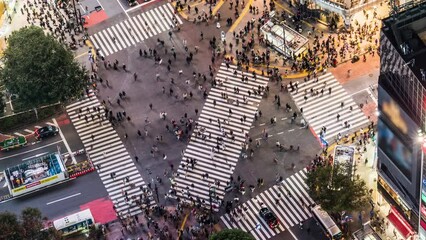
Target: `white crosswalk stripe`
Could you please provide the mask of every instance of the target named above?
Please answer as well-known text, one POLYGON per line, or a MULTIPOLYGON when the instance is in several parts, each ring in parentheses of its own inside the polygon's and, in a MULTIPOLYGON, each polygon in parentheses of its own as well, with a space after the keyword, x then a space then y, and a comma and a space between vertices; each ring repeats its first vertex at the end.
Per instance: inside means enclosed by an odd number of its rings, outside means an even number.
POLYGON ((100 166, 98 173, 109 195, 115 206, 117 212, 125 215, 129 213, 132 215, 139 214, 142 208, 136 203, 142 199, 143 206, 152 207, 155 203, 151 190, 150 192, 138 171, 124 145, 109 121, 105 119, 104 108, 94 94, 90 92, 89 96, 67 106, 67 112, 87 152, 94 164, 100 166), (111 178, 111 172, 116 174, 115 179, 111 178), (94 109, 92 107, 100 108, 100 111, 94 109), (127 200, 124 193, 127 192, 127 200), (85 116, 88 117, 86 122, 85 116))
POLYGON ((213 186, 216 195, 215 199, 222 200, 225 194, 225 187, 226 183, 230 178, 240 157, 243 144, 246 140, 245 135, 249 130, 254 119, 254 115, 262 98, 257 89, 264 90, 268 83, 268 78, 260 76, 254 77, 252 73, 243 72, 238 70, 236 66, 230 65, 229 70, 224 62, 220 67, 216 76, 217 85, 212 87, 201 112, 198 121, 198 127, 194 131, 191 137, 191 140, 184 152, 182 161, 178 169, 178 175, 173 180, 175 193, 181 199, 188 202, 197 201, 203 205, 208 206, 210 197, 210 190, 213 186), (193 168, 191 162, 192 158, 196 161, 193 168), (239 93, 236 93, 236 88, 238 88, 239 93), (222 96, 226 93, 226 99, 222 96), (241 80, 244 76, 244 82, 241 80))
POLYGON ((308 207, 314 203, 307 192, 307 187, 303 180, 306 179, 306 169, 302 169, 282 182, 273 186, 244 203, 235 207, 235 215, 233 212, 223 215, 220 219, 228 229, 237 228, 250 233, 257 239, 268 239, 310 218, 311 214, 308 207), (259 212, 262 207, 266 207, 274 213, 280 221, 280 225, 276 229, 271 229, 264 220, 260 217, 259 212), (256 225, 261 224, 261 228, 257 229, 256 225))
POLYGON ((319 136, 323 127, 325 127, 326 131, 323 137, 326 141, 337 138, 336 137, 339 133, 343 136, 355 129, 357 130, 361 127, 369 123, 368 119, 360 109, 357 104, 330 72, 318 77, 318 82, 316 79, 312 79, 307 82, 298 82, 298 87, 291 91, 290 85, 288 86, 291 95, 296 104, 299 109, 303 108, 303 115, 306 120, 315 133, 319 136), (337 115, 339 114, 339 120, 337 120, 337 115), (331 87, 331 94, 328 92, 331 87), (345 126, 345 122, 347 122, 348 126, 345 126))
POLYGON ((90 38, 96 48, 99 49, 102 56, 107 56, 136 44, 145 40, 148 38, 169 30, 177 24, 182 24, 182 22, 178 15, 174 14, 174 10, 170 3, 165 4, 157 7, 132 17, 129 19, 91 35, 90 38))

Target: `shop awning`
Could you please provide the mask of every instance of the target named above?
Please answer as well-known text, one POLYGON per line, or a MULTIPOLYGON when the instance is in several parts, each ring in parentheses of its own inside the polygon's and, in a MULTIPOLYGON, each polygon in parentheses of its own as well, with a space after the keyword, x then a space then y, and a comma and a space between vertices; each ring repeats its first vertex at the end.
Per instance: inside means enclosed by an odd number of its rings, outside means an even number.
POLYGON ((408 238, 410 236, 414 233, 412 228, 409 224, 397 210, 392 205, 390 213, 387 217, 388 219, 392 224, 399 232, 404 238, 408 238))

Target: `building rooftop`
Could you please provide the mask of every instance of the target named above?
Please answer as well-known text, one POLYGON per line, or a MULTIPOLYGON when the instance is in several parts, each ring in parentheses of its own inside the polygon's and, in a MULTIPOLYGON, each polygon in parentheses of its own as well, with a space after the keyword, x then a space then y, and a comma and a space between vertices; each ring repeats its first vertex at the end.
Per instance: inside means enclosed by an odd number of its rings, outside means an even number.
POLYGON ((418 78, 426 88, 426 19, 426 1, 416 6, 400 13, 394 16, 391 16, 383 20, 383 24, 382 31, 397 50, 403 59, 417 78, 418 78))

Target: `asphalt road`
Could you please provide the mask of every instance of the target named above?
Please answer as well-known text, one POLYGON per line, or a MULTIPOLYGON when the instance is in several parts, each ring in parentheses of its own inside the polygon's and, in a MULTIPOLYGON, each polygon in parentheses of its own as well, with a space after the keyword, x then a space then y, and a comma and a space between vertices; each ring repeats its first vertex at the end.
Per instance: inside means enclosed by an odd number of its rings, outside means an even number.
POLYGON ((107 194, 103 185, 96 173, 91 173, 75 179, 43 190, 34 192, 34 193, 4 202, 0 204, 0 212, 7 211, 18 214, 27 207, 34 207, 40 209, 44 216, 50 219, 55 219, 80 210, 80 206, 97 199, 104 198, 107 194))
MULTIPOLYGON (((0 203, 0 211, 11 211, 18 214, 22 209, 29 207, 36 207, 40 209, 44 215, 50 219, 54 219, 79 210, 81 205, 89 203, 97 199, 104 198, 108 195, 105 188, 96 173, 89 174, 67 182, 14 199, 0 203), (60 200, 70 196, 74 196, 68 199, 60 200), (58 200, 58 202, 46 204, 58 200)), ((28 135, 29 144, 23 148, 15 149, 5 152, 0 152, 0 171, 23 162, 48 153, 57 152, 59 148, 62 154, 68 152, 65 141, 72 152, 82 149, 83 146, 73 126, 70 122, 67 116, 64 114, 55 117, 55 119, 63 134, 63 139, 60 134, 42 140, 37 142, 32 135, 28 135)), ((3 181, 0 187, 0 194, 3 195, 8 193, 7 187, 3 181)), ((26 129, 33 129, 30 125, 26 129)), ((42 122, 34 125, 43 125, 42 122)), ((86 159, 80 157, 77 159, 86 159)), ((19 132, 19 129, 14 131, 19 132)))

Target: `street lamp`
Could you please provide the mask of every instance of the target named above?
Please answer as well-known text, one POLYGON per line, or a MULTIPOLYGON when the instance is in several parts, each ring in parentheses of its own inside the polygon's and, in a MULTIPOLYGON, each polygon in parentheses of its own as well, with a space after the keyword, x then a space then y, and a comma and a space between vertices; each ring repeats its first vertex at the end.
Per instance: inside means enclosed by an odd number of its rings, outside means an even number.
POLYGON ((419 190, 420 194, 419 199, 419 219, 418 224, 419 234, 420 232, 420 228, 422 228, 421 223, 421 214, 422 198, 423 178, 424 168, 423 170, 424 164, 424 150, 426 150, 426 140, 424 135, 421 129, 419 129, 417 133, 417 142, 421 144, 420 146, 421 156, 420 176, 419 186, 420 186, 419 190))

